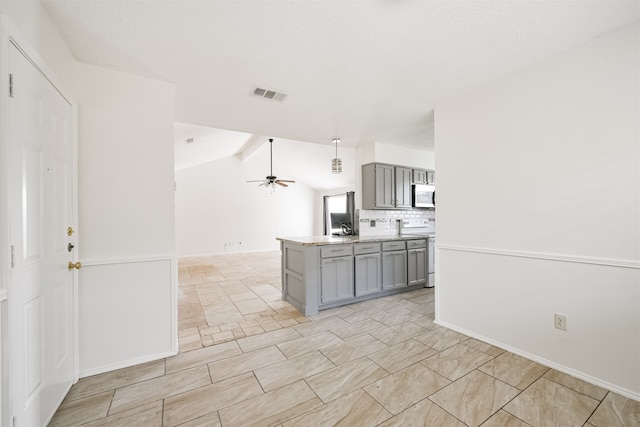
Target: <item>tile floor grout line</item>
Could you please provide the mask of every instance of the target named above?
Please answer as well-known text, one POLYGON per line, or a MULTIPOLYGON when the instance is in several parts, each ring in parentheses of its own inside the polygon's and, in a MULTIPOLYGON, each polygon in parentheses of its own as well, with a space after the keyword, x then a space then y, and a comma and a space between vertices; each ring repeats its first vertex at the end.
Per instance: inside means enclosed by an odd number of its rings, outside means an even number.
MULTIPOLYGON (((451 334, 449 330, 433 323, 434 314, 432 308, 434 304, 433 290, 422 289, 356 303, 321 311, 320 316, 305 317, 296 312, 292 311, 288 303, 275 299, 276 293, 282 294, 279 288, 279 272, 275 269, 258 274, 254 266, 262 265, 251 256, 245 255, 235 257, 229 256, 222 257, 195 257, 192 268, 183 264, 179 269, 180 281, 193 280, 193 284, 179 284, 179 324, 178 331, 185 337, 180 354, 188 354, 198 351, 208 354, 206 349, 215 346, 228 346, 221 349, 210 350, 212 354, 199 361, 197 353, 191 360, 188 356, 183 361, 197 360, 193 366, 167 374, 167 369, 170 365, 169 358, 164 358, 162 365, 156 368, 164 373, 151 378, 142 379, 103 391, 97 391, 82 398, 90 401, 69 408, 75 413, 71 416, 77 420, 85 419, 90 412, 107 403, 104 399, 87 399, 102 393, 111 393, 106 415, 96 420, 69 423, 70 411, 58 418, 58 423, 65 423, 75 425, 108 419, 113 406, 116 392, 121 389, 165 376, 206 365, 210 383, 175 395, 177 396, 233 378, 251 373, 252 377, 247 377, 257 393, 256 381, 262 392, 257 396, 245 397, 238 396, 234 404, 223 405, 220 409, 245 402, 254 397, 267 395, 286 399, 287 392, 282 388, 289 387, 292 383, 284 384, 267 392, 255 373, 260 369, 265 369, 264 373, 271 377, 268 381, 272 384, 282 384, 286 378, 295 378, 294 382, 301 381, 313 392, 313 396, 320 402, 318 406, 308 410, 302 406, 296 409, 296 404, 285 404, 286 400, 277 402, 289 411, 286 420, 280 420, 281 424, 298 417, 316 412, 324 419, 332 419, 337 416, 335 412, 336 406, 330 411, 323 410, 327 405, 337 401, 352 393, 360 393, 364 396, 369 396, 365 400, 377 408, 382 408, 390 418, 383 421, 369 424, 382 424, 392 419, 402 420, 409 416, 424 416, 431 411, 453 422, 467 424, 433 400, 434 395, 446 388, 457 384, 457 388, 439 395, 438 400, 460 416, 467 417, 473 425, 474 420, 481 417, 485 412, 465 415, 459 410, 457 402, 462 392, 485 382, 494 381, 498 388, 509 387, 509 392, 502 393, 502 397, 495 397, 501 401, 512 393, 517 393, 481 422, 483 426, 493 419, 516 420, 529 424, 504 409, 516 399, 523 399, 523 394, 531 387, 559 387, 558 390, 566 389, 578 396, 586 396, 598 403, 590 414, 580 413, 580 419, 586 415, 585 426, 596 413, 600 414, 605 413, 605 400, 613 392, 607 391, 602 399, 595 399, 576 388, 590 392, 590 388, 583 388, 582 382, 566 381, 561 376, 555 379, 565 381, 567 385, 546 377, 551 369, 545 366, 546 370, 532 379, 516 368, 528 365, 513 364, 513 355, 503 349, 490 345, 479 340, 476 345, 470 336, 451 334), (384 377, 373 380, 352 390, 345 382, 345 388, 339 385, 340 381, 323 386, 322 393, 331 396, 338 395, 325 403, 307 381, 313 376, 307 374, 314 371, 302 363, 300 372, 291 375, 285 371, 281 373, 270 371, 269 367, 282 362, 294 360, 295 352, 291 352, 290 358, 281 349, 286 343, 309 338, 314 347, 319 346, 314 352, 326 362, 326 369, 312 375, 319 375, 330 370, 338 369, 348 363, 354 363, 344 372, 351 371, 353 367, 363 372, 375 369, 384 377), (436 375, 444 378, 449 383, 395 414, 387 409, 379 400, 375 398, 365 389, 378 381, 386 380, 385 384, 394 382, 389 378, 395 378, 396 373, 411 367, 419 371, 436 375), (475 366, 474 360, 488 358, 490 359, 453 381, 438 372, 449 373, 457 369, 446 367, 450 360, 445 357, 439 365, 432 362, 433 369, 424 363, 431 358, 436 359, 444 352, 456 347, 472 349, 470 356, 464 351, 454 352, 460 355, 460 359, 451 356, 450 362, 464 367, 475 366), (220 367, 231 366, 244 372, 214 382, 213 363, 222 362, 220 367), (259 325, 268 324, 271 329, 262 329, 258 334, 240 336, 241 324, 246 321, 259 325), (259 352, 255 357, 248 356, 249 365, 245 365, 237 358, 266 349, 278 362, 252 362, 252 360, 261 359, 259 352), (238 313, 240 306, 257 308, 266 306, 270 308, 258 312, 228 316, 223 315, 226 306, 238 313), (210 334, 200 334, 206 327, 210 331, 230 331, 234 338, 214 342, 210 334), (396 346, 396 350, 411 348, 413 352, 399 355, 392 351, 388 354, 383 353, 375 359, 387 365, 390 369, 395 367, 395 372, 386 369, 372 358, 376 353, 386 352, 396 346), (502 356, 506 364, 498 370, 487 369, 491 374, 479 370, 484 366, 502 356), (361 338, 366 345, 370 342, 384 347, 375 351, 361 350, 352 342, 361 338), (303 325, 323 321, 336 322, 318 326, 318 331, 311 326, 299 330, 314 332, 303 336, 296 328, 303 325), (323 343, 312 339, 319 334, 329 337, 337 343, 322 349, 323 343), (244 291, 256 303, 242 303, 244 296, 232 297, 244 291), (526 383, 525 378, 531 382, 522 390, 506 382, 506 380, 519 384, 526 383), (330 347, 335 345, 337 352, 333 354, 336 361, 345 362, 339 365, 327 356, 331 353, 330 347), (400 342, 395 342, 395 335, 407 329, 400 342), (76 410, 88 411, 77 419, 76 410), (207 318, 207 313, 212 314, 222 320, 207 318), (277 340, 294 335, 296 336, 281 342, 277 340), (424 343, 415 338, 427 336, 424 343), (361 351, 366 353, 350 361, 351 357, 359 355, 361 351), (259 348, 251 348, 250 343, 256 343, 259 348), (413 336, 410 331, 423 331, 413 336), (230 346, 232 355, 225 354, 230 346), (369 331, 367 325, 377 325, 369 331), (247 343, 244 350, 239 343, 247 343), (195 349, 194 342, 198 342, 198 349, 195 349), (275 396, 268 393, 279 391, 275 396), (256 336, 256 342, 249 339, 256 336), (345 328, 343 334, 339 328, 345 328), (275 331, 284 331, 280 335, 275 331), (429 354, 425 357, 419 357, 423 354, 429 354), (543 378, 550 382, 541 382, 543 378), (483 380, 476 384, 478 378, 483 380), (272 336, 266 335, 274 331, 272 336), (407 366, 403 366, 408 362, 412 362, 407 366), (236 320, 229 318, 236 316, 236 320), (267 363, 264 367, 260 363, 267 363), (483 373, 487 377, 480 377, 483 373), (184 333, 188 328, 190 332, 184 333), (233 329, 238 329, 234 334, 233 329), (405 339, 405 334, 410 337, 405 339), (465 380, 470 375, 474 376, 465 380), (266 300, 272 300, 271 304, 266 300), (391 339, 385 338, 391 335, 391 339), (431 347, 435 345, 438 349, 431 347), (504 380, 497 377, 501 376, 504 380)), ((485 398, 483 392, 465 397, 470 400, 459 401, 464 405, 491 405, 490 399, 485 398)), ((155 407, 153 417, 161 416, 158 425, 168 426, 164 419, 167 410, 166 401, 168 397, 163 397, 148 404, 160 402, 162 408, 155 407)), ((147 412, 135 413, 135 409, 143 407, 142 405, 132 408, 133 414, 126 415, 122 422, 139 425, 141 418, 147 416, 147 412)), ((201 422, 213 422, 222 425, 218 410, 194 418, 206 417, 201 422)), ((393 404, 394 410, 398 410, 421 396, 408 396, 393 404)), ((184 403, 199 405, 206 405, 207 400, 199 400, 197 393, 193 398, 189 397, 184 403)), ((281 261, 279 256, 269 257, 263 265, 275 265, 281 261)), ((561 420, 567 408, 550 406, 551 410, 556 411, 561 420)), ((94 385, 100 387, 100 382, 86 386, 84 393, 91 393, 94 385)), ((262 401, 268 405, 276 402, 268 397, 262 401)), ((293 344, 290 349, 297 351, 305 349, 293 344)), ((621 404, 627 405, 623 403, 614 402, 614 410, 619 410, 621 404)), ((537 373, 539 367, 527 372, 537 373)), ((295 357, 301 357, 309 354, 304 352, 295 357)), ((363 425, 360 423, 351 421, 351 425, 363 425)), ((171 409, 169 416, 177 415, 171 409)), ((526 401, 531 397, 531 392, 528 392, 526 401)), ((192 419, 179 421, 189 423, 192 419)), ((260 419, 260 414, 252 420, 260 419)), ((252 421, 250 415, 246 422, 252 421)), ((367 374, 365 381, 370 381, 367 374)), ((208 396, 206 392, 200 396, 208 396)), ((112 415, 119 417, 121 413, 112 415)), ((245 324, 247 328, 253 325, 245 324)), ((597 396, 601 393, 591 393, 597 396)), ((539 402, 536 398, 534 405, 539 402)), ((133 401, 137 397, 132 395, 133 401)), ((302 346, 307 341, 302 341, 302 346)), ((245 403, 244 408, 249 408, 245 403)))

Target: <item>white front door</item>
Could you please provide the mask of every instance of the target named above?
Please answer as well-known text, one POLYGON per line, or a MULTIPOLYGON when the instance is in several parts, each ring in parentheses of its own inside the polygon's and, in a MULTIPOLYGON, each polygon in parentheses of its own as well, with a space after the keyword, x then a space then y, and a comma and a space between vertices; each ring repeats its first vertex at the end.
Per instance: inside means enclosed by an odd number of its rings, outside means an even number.
POLYGON ((13 83, 13 91, 9 99, 9 128, 10 160, 9 183, 10 223, 13 264, 10 289, 11 367, 11 388, 13 399, 13 412, 16 427, 34 427, 46 425, 70 388, 74 374, 74 273, 68 269, 68 263, 73 259, 74 249, 67 245, 76 239, 67 235, 67 229, 73 221, 72 108, 70 104, 20 50, 10 43, 9 54, 9 69, 13 83))

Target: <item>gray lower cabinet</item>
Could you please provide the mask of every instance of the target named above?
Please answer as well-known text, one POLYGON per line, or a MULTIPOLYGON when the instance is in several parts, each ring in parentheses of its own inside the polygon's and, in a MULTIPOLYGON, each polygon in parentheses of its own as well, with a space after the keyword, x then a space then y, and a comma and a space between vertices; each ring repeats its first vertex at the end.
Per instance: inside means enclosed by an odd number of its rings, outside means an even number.
POLYGON ((386 242, 382 244, 382 286, 383 290, 405 287, 407 286, 407 253, 405 243, 402 241, 396 241, 392 242, 386 242))
POLYGON ((405 239, 401 240, 359 242, 351 244, 306 244, 294 241, 281 241, 282 259, 281 267, 283 299, 292 304, 306 316, 316 314, 318 310, 342 305, 417 288, 426 277, 426 239, 405 239))
POLYGON ((407 241, 407 262, 408 282, 409 286, 414 285, 426 284, 428 279, 428 262, 427 239, 419 239, 415 240, 407 241))
POLYGON ((427 248, 420 248, 418 249, 407 249, 407 254, 408 285, 426 284, 428 271, 427 270, 427 248))
POLYGON ((355 293, 356 297, 367 295, 379 292, 382 290, 381 281, 381 257, 380 252, 355 256, 355 293))
POLYGON ((323 258, 321 262, 321 303, 325 304, 346 299, 350 299, 354 297, 353 269, 353 255, 330 258, 323 258))

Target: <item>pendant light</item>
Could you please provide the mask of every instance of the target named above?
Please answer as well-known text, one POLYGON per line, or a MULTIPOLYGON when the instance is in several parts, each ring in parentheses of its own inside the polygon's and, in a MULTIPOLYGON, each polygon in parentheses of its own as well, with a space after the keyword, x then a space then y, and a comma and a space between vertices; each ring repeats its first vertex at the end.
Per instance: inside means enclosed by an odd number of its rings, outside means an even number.
POLYGON ((338 138, 334 138, 331 142, 335 143, 336 149, 336 157, 332 159, 332 173, 337 174, 342 172, 342 159, 338 158, 337 149, 338 142, 342 141, 338 138))

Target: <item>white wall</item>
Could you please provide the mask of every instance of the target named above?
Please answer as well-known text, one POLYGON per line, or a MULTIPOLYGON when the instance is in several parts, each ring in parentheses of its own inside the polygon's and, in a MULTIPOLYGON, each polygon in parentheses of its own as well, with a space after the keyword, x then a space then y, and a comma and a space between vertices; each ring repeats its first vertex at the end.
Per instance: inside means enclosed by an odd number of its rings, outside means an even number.
POLYGON ((176 332, 172 320, 175 316, 174 191, 173 156, 174 90, 172 85, 84 64, 77 63, 75 89, 79 105, 78 122, 78 183, 80 258, 84 266, 80 273, 80 376, 92 374, 168 355, 175 349, 176 332))
POLYGON ((637 399, 640 395, 640 152, 639 25, 634 24, 590 42, 483 89, 437 106, 435 135, 438 177, 437 321, 637 399), (567 333, 553 328, 554 312, 568 317, 567 333))
POLYGON ((229 253, 279 250, 279 243, 275 237, 311 235, 313 231, 313 221, 314 191, 299 181, 286 188, 279 187, 273 192, 255 183, 245 183, 251 179, 257 179, 263 174, 255 172, 264 170, 264 159, 260 156, 253 156, 243 162, 234 156, 176 171, 176 245, 178 256, 184 256, 229 253), (225 242, 234 244, 225 248, 225 242))
POLYGON ((396 165, 427 169, 435 169, 435 157, 434 152, 426 150, 419 150, 402 146, 377 143, 374 144, 375 152, 375 162, 387 163, 396 165))
POLYGON ((174 94, 172 85, 114 72, 76 62, 39 1, 1 1, 0 12, 7 14, 16 28, 57 77, 56 81, 71 91, 78 104, 78 217, 79 259, 84 265, 79 274, 79 359, 81 376, 112 369, 167 355, 177 348, 175 288, 173 151, 174 94), (143 335, 145 345, 138 345, 143 335))
POLYGON ((0 0, 0 14, 5 14, 10 18, 12 23, 28 41, 30 45, 40 56, 46 64, 68 89, 71 85, 76 62, 64 40, 53 24, 40 2, 32 0, 0 0))
MULTIPOLYGON (((8 25, 10 20, 12 36, 20 36, 20 42, 28 44, 43 61, 47 66, 47 72, 55 73, 54 83, 59 87, 68 88, 72 79, 72 72, 75 62, 68 48, 48 17, 39 1, 10 1, 0 0, 0 13, 3 19, 0 29, 2 33, 2 43, 6 42, 5 38, 8 34, 8 25)), ((9 418, 12 414, 9 375, 10 370, 8 349, 10 348, 8 329, 10 320, 7 311, 6 291, 9 287, 8 260, 7 249, 10 245, 8 234, 9 227, 7 214, 10 209, 7 200, 7 191, 6 166, 5 159, 1 159, 2 163, 0 175, 0 250, 0 301, 0 399, 0 425, 10 425, 9 418)), ((6 88, 3 83, 0 93, 3 99, 0 113, 4 115, 6 88)), ((5 138, 0 136, 0 157, 6 156, 5 138)), ((0 61, 1 74, 6 77, 6 56, 1 56, 0 61)), ((0 51, 1 55, 6 55, 4 45, 0 51)), ((29 51, 30 56, 35 52, 29 51)))

